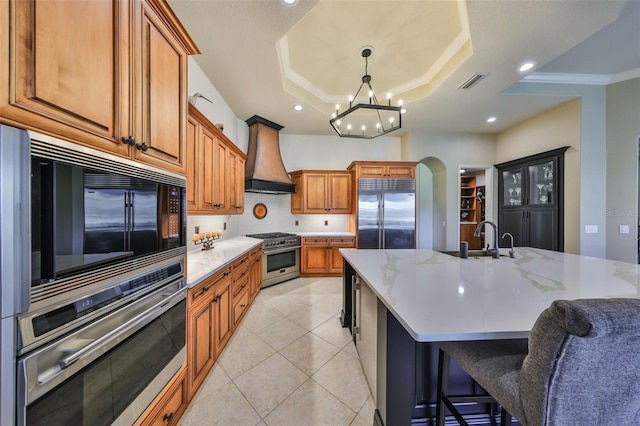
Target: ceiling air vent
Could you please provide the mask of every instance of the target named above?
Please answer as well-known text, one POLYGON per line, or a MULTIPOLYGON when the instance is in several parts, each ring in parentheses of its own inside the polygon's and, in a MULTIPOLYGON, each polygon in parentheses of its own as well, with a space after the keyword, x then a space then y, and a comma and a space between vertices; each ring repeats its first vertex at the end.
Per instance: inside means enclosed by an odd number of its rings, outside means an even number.
POLYGON ((469 89, 475 85, 481 80, 485 78, 485 77, 489 75, 489 73, 476 73, 472 76, 466 81, 457 88, 460 89, 469 89))

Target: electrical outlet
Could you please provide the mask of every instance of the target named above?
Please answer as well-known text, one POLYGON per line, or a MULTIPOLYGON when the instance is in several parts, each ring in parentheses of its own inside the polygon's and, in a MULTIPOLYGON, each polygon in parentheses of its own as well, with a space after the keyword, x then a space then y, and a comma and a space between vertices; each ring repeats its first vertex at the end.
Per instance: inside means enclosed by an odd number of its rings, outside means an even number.
POLYGON ((629 234, 630 231, 629 226, 630 225, 619 225, 619 233, 622 234, 629 234))
POLYGON ((295 226, 299 226, 299 221, 297 220, 295 220, 295 226))
POLYGON ((325 220, 324 222, 324 226, 328 226, 328 220, 325 220))
POLYGON ((227 224, 225 221, 223 224, 223 230, 227 230, 227 224))
POLYGON ((594 233, 592 234, 598 233, 598 225, 585 225, 585 233, 594 233))
POLYGON ((198 234, 199 234, 199 230, 200 228, 199 226, 195 226, 195 233, 198 234))

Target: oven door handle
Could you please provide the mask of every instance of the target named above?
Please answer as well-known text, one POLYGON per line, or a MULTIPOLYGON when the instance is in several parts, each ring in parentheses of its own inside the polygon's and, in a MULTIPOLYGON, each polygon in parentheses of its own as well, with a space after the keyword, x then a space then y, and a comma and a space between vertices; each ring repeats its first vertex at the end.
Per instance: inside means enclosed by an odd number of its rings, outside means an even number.
POLYGON ((184 298, 184 289, 180 289, 142 313, 85 346, 59 361, 59 367, 64 370, 83 357, 103 347, 111 347, 113 342, 119 342, 123 341, 147 324, 156 318, 165 311, 172 307, 184 298))
POLYGON ((301 248, 301 246, 289 246, 291 247, 286 247, 284 248, 266 251, 264 251, 264 254, 267 255, 273 254, 277 254, 301 248))

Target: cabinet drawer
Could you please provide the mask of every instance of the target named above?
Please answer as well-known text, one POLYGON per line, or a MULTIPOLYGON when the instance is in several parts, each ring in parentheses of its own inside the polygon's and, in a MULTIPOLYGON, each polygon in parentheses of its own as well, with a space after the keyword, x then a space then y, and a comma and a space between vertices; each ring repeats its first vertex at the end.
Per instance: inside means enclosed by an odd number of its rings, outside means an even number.
POLYGON ((302 240, 302 245, 317 246, 328 246, 329 244, 329 238, 315 238, 303 237, 302 240))
POLYGON ((330 246, 333 247, 342 247, 347 248, 354 247, 355 245, 354 238, 348 237, 344 237, 346 238, 331 238, 330 241, 330 246))
POLYGON ((187 403, 185 384, 186 371, 184 368, 178 375, 172 384, 167 388, 165 393, 160 398, 155 406, 146 418, 139 424, 143 426, 167 426, 176 425, 186 407, 187 403))
POLYGON ((246 311, 249 305, 249 293, 248 288, 245 287, 240 290, 236 296, 234 296, 233 315, 233 319, 234 327, 238 324, 243 315, 246 311))
POLYGON ((249 281, 249 273, 248 269, 242 274, 244 274, 243 276, 233 281, 232 286, 232 293, 234 298, 238 297, 238 294, 246 288, 248 287, 249 281))
POLYGON ((194 304, 207 299, 206 295, 211 295, 210 289, 223 280, 223 279, 231 274, 231 267, 227 267, 222 270, 216 273, 210 277, 204 280, 199 284, 193 288, 189 289, 187 297, 187 306, 194 304))

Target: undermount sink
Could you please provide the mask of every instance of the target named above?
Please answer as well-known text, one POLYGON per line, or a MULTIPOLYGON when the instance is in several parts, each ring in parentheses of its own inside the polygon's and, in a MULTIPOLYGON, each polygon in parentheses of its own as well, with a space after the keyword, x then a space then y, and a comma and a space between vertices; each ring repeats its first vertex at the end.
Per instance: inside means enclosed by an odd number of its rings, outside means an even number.
MULTIPOLYGON (((486 252, 482 250, 469 250, 468 253, 468 257, 470 258, 491 257, 491 254, 486 252)), ((440 251, 441 253, 460 258, 460 252, 458 251, 440 251)), ((507 255, 501 254, 500 253, 500 257, 508 257, 507 255)))

